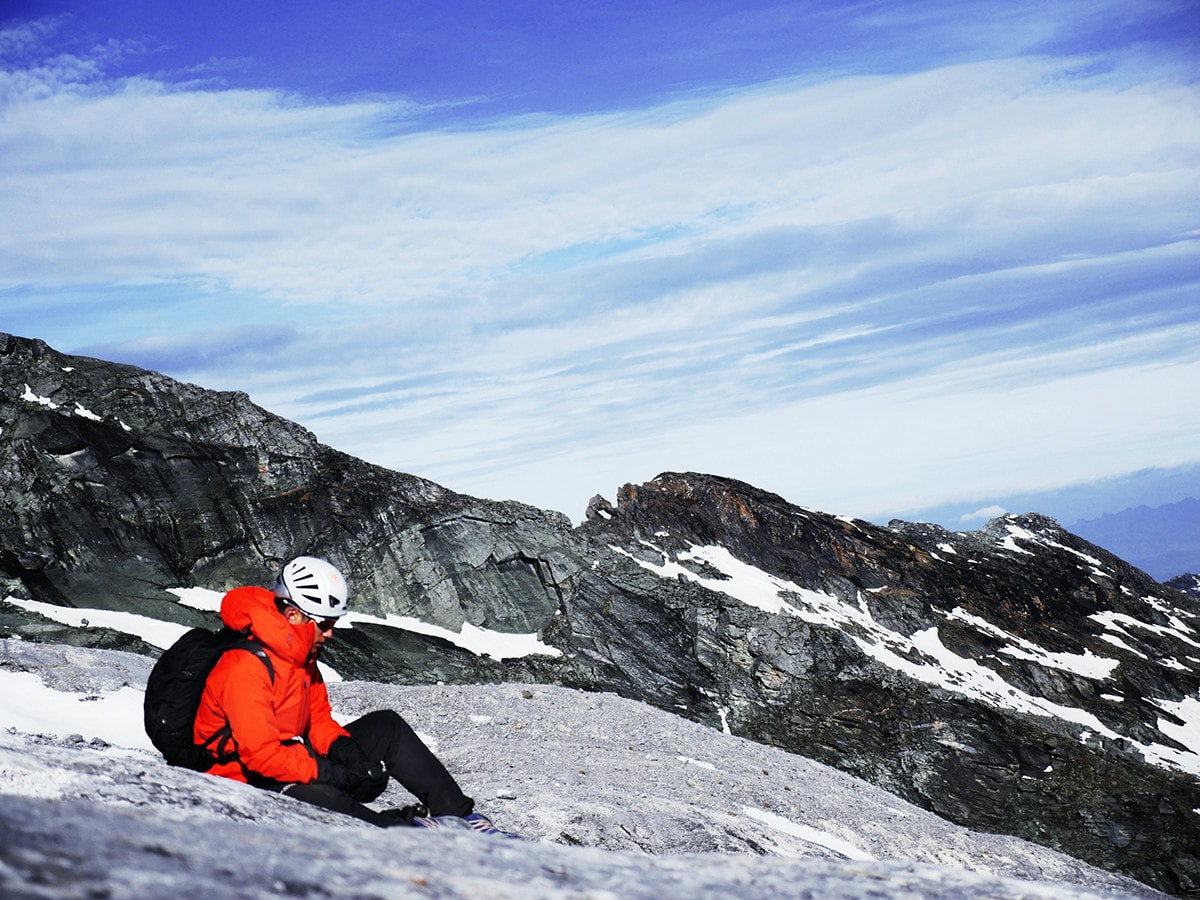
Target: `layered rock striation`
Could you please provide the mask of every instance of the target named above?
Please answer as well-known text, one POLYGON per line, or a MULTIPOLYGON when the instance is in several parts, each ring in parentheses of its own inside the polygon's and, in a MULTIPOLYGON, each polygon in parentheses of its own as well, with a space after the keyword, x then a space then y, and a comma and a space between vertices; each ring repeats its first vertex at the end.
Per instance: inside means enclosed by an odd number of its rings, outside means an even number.
MULTIPOLYGON (((508 632, 534 632, 550 619, 578 562, 559 548, 574 541, 567 518, 519 504, 467 498, 423 479, 382 469, 322 445, 306 429, 256 407, 244 394, 213 392, 128 366, 60 354, 39 342, 0 335, 0 572, 12 594, 75 607, 124 610, 193 626, 211 618, 182 604, 164 588, 199 585, 221 590, 244 583, 268 583, 283 560, 302 553, 326 557, 344 571, 356 590, 356 610, 377 615, 417 617, 455 632, 465 624, 508 632)), ((428 640, 397 649, 355 636, 342 653, 351 672, 389 675, 430 670, 438 677, 477 677, 470 654, 439 646, 453 657, 442 674, 428 640)))

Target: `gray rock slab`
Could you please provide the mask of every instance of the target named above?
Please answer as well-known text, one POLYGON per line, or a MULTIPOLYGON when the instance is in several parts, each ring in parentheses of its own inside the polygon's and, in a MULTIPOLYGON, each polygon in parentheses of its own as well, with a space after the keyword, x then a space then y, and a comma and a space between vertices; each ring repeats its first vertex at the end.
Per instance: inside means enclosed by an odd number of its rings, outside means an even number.
MULTIPOLYGON (((1134 881, 1012 837, 973 833, 843 773, 801 757, 718 732, 631 700, 549 686, 511 685, 402 687, 360 682, 331 684, 335 712, 344 721, 379 707, 395 708, 412 723, 486 813, 527 840, 509 841, 470 834, 401 829, 382 831, 298 802, 226 780, 170 767, 151 753, 93 741, 87 733, 68 737, 0 731, 0 896, 9 897, 291 896, 565 898, 712 896, 732 891, 745 900, 781 897, 1161 897, 1134 881)), ((81 693, 100 693, 144 678, 145 664, 131 654, 6 643, 0 667, 45 671, 45 683, 81 693)), ((381 807, 411 800, 398 786, 378 801, 381 807)))

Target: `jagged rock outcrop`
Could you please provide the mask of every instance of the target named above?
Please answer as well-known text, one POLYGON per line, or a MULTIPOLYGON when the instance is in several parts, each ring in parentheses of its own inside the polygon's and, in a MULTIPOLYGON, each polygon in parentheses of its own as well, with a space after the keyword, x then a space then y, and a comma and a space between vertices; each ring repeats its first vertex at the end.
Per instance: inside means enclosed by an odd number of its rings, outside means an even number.
POLYGON ((1200 574, 1186 573, 1172 578, 1163 583, 1167 586, 1196 598, 1200 598, 1200 574))
POLYGON ((629 596, 647 596, 649 576, 665 586, 664 630, 683 630, 699 670, 691 684, 720 709, 733 732, 794 750, 869 779, 956 821, 1023 836, 1129 871, 1172 891, 1194 891, 1198 872, 1196 747, 1186 746, 1183 722, 1200 695, 1200 606, 1038 515, 1005 517, 972 534, 952 534, 934 526, 895 522, 887 529, 795 507, 774 495, 728 479, 667 473, 647 484, 621 488, 617 506, 582 527, 592 541, 621 551, 593 574, 627 580, 629 596), (744 600, 736 606, 703 595, 722 591, 744 600), (1157 877, 1139 861, 1161 853, 1157 877))
MULTIPOLYGON (((510 632, 536 632, 551 619, 560 602, 561 587, 580 564, 559 547, 572 539, 567 518, 516 503, 479 500, 454 493, 428 481, 373 466, 318 443, 307 430, 254 406, 244 394, 212 392, 131 367, 60 354, 40 342, 0 335, 0 577, 7 578, 9 593, 74 607, 126 610, 185 624, 201 624, 203 615, 177 603, 165 587, 201 585, 221 590, 238 584, 268 582, 281 560, 303 552, 327 557, 356 585, 357 608, 368 613, 415 616, 455 631, 465 623, 510 632)), ((447 645, 421 640, 408 647, 385 649, 397 671, 418 663, 436 679, 441 656, 451 656, 445 677, 481 674, 472 656, 447 645)), ((380 646, 351 639, 343 648, 343 662, 356 674, 375 671, 380 646)))
MULTIPOLYGON (((267 582, 281 559, 303 552, 325 556, 345 570, 355 587, 355 608, 375 615, 329 642, 328 662, 347 676, 398 682, 536 680, 617 693, 846 769, 962 824, 1023 836, 1178 894, 1200 893, 1200 764, 1186 728, 1200 721, 1200 604, 1038 516, 1005 517, 967 535, 898 521, 886 528, 806 510, 746 484, 713 476, 669 473, 589 504, 589 520, 576 530, 559 514, 460 495, 422 479, 374 467, 318 443, 311 434, 234 394, 210 392, 139 369, 59 354, 39 342, 0 335, 0 589, 18 597, 86 609, 116 609, 183 624, 211 623, 211 616, 180 602, 167 588, 267 582), (473 628, 539 637, 545 650, 498 662, 447 639, 400 629, 389 616, 410 616, 453 633, 473 628)), ((27 608, 0 603, 0 634, 62 641, 63 627, 27 608)), ((148 652, 136 638, 93 629, 71 630, 75 642, 148 652)))

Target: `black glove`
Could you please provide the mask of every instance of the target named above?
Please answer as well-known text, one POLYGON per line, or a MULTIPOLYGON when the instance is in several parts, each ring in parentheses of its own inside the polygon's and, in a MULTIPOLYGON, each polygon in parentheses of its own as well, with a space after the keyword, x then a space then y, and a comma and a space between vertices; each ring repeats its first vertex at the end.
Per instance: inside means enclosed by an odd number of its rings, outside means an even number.
POLYGON ((326 784, 348 793, 353 786, 359 782, 360 776, 352 772, 343 766, 326 757, 316 756, 315 760, 317 765, 317 774, 316 783, 326 784))
POLYGON ((382 761, 370 761, 355 740, 348 736, 342 736, 332 742, 327 753, 328 758, 334 763, 343 767, 356 779, 367 781, 379 781, 385 777, 385 768, 382 761))
POLYGON ((417 817, 427 817, 429 813, 428 808, 423 805, 412 805, 401 808, 384 810, 379 814, 390 819, 383 827, 404 826, 413 826, 417 817))

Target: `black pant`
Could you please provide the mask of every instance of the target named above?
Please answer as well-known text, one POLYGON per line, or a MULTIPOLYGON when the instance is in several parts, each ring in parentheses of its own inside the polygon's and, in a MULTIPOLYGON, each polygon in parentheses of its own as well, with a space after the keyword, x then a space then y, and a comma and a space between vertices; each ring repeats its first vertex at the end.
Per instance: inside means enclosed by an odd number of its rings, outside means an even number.
POLYGON ((359 784, 351 794, 327 784, 292 784, 283 786, 283 792, 292 797, 333 811, 350 815, 382 827, 406 823, 396 814, 376 811, 364 805, 380 796, 388 786, 388 776, 395 779, 435 816, 446 815, 463 816, 473 811, 474 801, 465 795, 455 780, 399 714, 392 710, 378 710, 344 726, 370 760, 383 760, 388 775, 376 781, 359 784))

